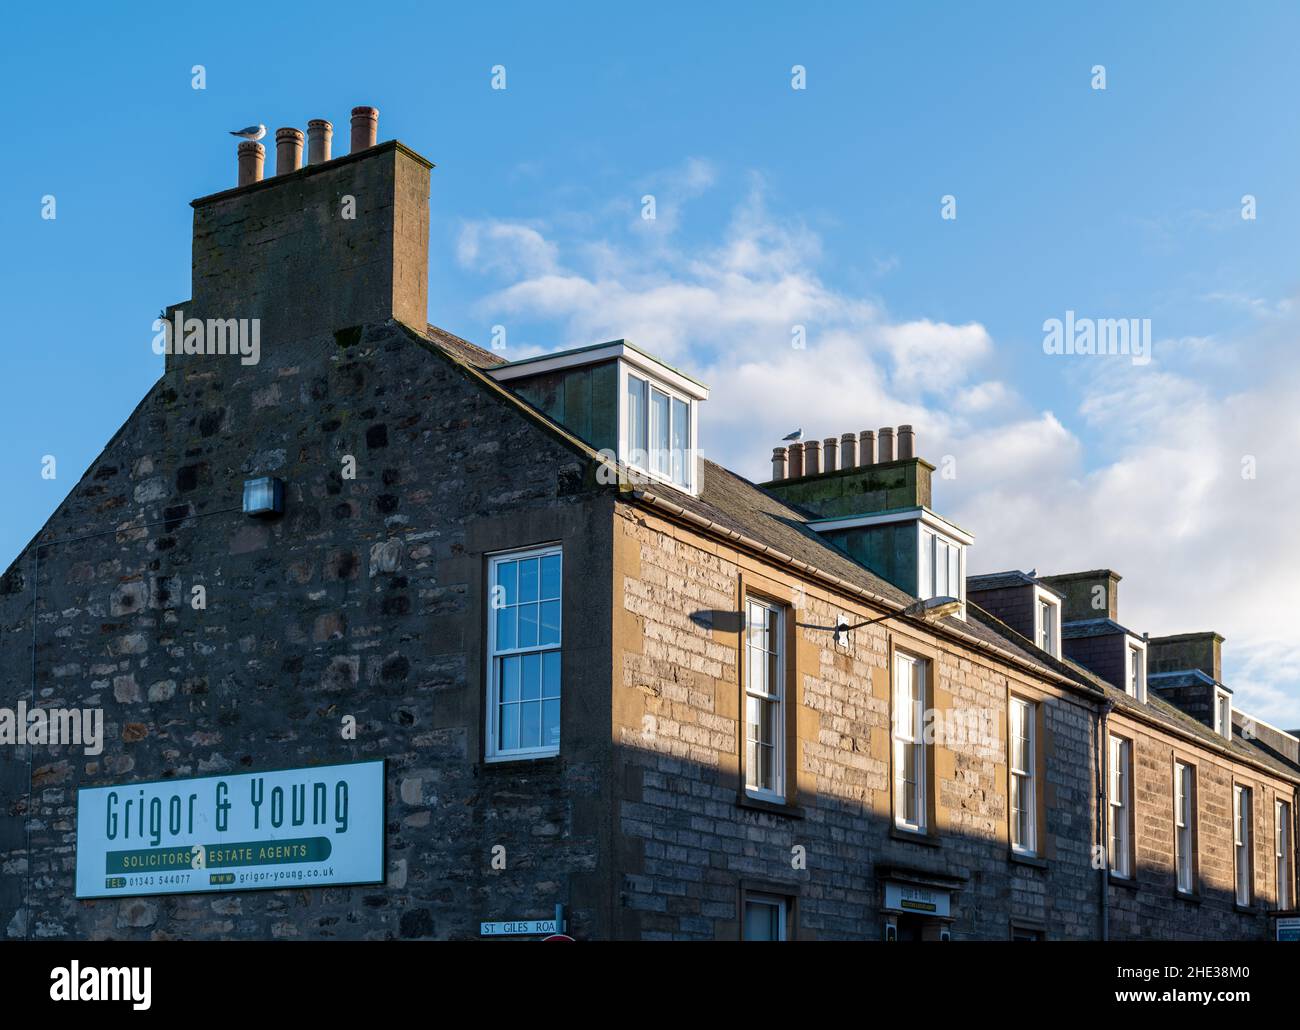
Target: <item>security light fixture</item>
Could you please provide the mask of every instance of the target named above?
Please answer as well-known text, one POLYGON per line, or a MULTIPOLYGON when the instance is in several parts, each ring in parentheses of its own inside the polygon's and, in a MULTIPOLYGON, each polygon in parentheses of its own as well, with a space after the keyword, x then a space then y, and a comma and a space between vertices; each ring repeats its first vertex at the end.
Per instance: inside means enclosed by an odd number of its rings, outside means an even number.
POLYGON ((845 647, 848 642, 848 633, 853 630, 902 616, 918 617, 928 620, 936 620, 957 613, 961 607, 961 601, 957 598, 949 596, 939 596, 931 598, 915 601, 899 611, 877 618, 850 625, 844 616, 840 616, 834 629, 836 643, 845 647))
POLYGON ((262 477, 245 481, 243 495, 243 513, 258 518, 274 518, 283 514, 283 481, 275 477, 262 477))

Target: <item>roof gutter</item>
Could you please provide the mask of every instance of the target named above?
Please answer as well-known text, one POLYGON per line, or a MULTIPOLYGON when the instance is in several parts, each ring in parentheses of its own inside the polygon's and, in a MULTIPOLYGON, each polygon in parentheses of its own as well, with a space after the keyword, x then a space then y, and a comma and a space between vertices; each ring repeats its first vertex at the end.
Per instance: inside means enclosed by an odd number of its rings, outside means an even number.
MULTIPOLYGON (((744 534, 698 515, 665 498, 645 490, 628 487, 624 493, 633 500, 664 512, 716 536, 720 536, 762 556, 796 569, 836 589, 867 600, 894 613, 903 613, 906 605, 844 580, 744 534)), ((1097 700, 1098 693, 1082 685, 1077 681, 1054 671, 1036 666, 1011 653, 945 624, 913 619, 934 632, 960 641, 1042 678, 1047 678, 1075 693, 1097 700)))

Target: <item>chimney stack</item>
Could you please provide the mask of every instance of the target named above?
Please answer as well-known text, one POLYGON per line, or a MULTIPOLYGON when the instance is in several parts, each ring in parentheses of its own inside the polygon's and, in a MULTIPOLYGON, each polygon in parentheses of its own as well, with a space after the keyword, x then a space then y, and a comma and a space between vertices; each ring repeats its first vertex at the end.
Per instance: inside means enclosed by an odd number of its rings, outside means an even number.
POLYGON ((915 435, 911 425, 900 425, 898 429, 897 442, 897 456, 899 460, 909 459, 915 457, 915 435))
MULTIPOLYGON (((281 176, 261 183, 267 148, 251 140, 238 143, 238 187, 193 200, 192 283, 186 314, 198 318, 257 319, 262 342, 261 361, 290 360, 295 353, 289 345, 392 319, 420 328, 427 323, 430 162, 395 140, 362 148, 347 160, 329 160, 330 124, 318 118, 310 123, 312 174, 290 174, 300 162, 301 135, 291 126, 275 131, 281 176), (357 222, 337 217, 340 196, 358 199, 357 222)), ((364 108, 360 120, 364 144, 374 138, 373 109, 364 108)), ((167 368, 169 373, 196 356, 170 353, 167 368)))
POLYGON ((804 443, 804 475, 819 475, 821 471, 820 466, 820 440, 809 440, 804 443))
POLYGON ((878 459, 879 463, 893 462, 894 458, 894 427, 881 427, 878 431, 877 443, 878 459))
POLYGON ((804 475, 803 460, 804 445, 800 442, 796 442, 791 444, 788 451, 789 457, 789 478, 798 478, 804 475))
POLYGON ((332 123, 324 119, 313 119, 308 122, 307 136, 308 140, 308 164, 316 165, 328 162, 331 158, 331 147, 333 131, 332 123))
POLYGON ((859 460, 860 466, 869 466, 876 463, 876 436, 874 431, 867 430, 859 432, 859 441, 860 447, 859 460))
POLYGON ((845 469, 851 469, 857 466, 856 455, 856 435, 851 432, 842 434, 840 449, 840 468, 845 469))
POLYGON ((276 175, 280 176, 298 170, 301 166, 303 143, 303 133, 297 128, 288 127, 276 129, 276 175))
POLYGON ((237 185, 242 187, 260 181, 263 176, 263 169, 265 157, 265 149, 261 143, 250 141, 243 141, 238 144, 237 152, 238 158, 238 176, 237 185))
POLYGON ((772 480, 775 481, 785 479, 787 455, 785 447, 777 447, 773 449, 772 462, 772 480))
POLYGON ((356 153, 374 146, 377 140, 377 131, 378 109, 373 107, 360 106, 352 108, 351 115, 351 153, 356 153))

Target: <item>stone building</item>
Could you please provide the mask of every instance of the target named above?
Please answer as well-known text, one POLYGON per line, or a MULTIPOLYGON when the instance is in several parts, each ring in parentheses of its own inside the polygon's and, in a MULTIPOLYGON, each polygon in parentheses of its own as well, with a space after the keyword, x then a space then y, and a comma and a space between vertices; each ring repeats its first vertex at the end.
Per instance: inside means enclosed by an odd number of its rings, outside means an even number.
POLYGON ((241 144, 241 185, 194 202, 193 298, 167 309, 174 326, 164 373, 0 582, 0 705, 102 710, 103 753, 45 743, 0 747, 0 927, 13 938, 479 938, 486 922, 544 919, 561 906, 566 931, 579 939, 1091 939, 1107 937, 1268 937, 1272 909, 1294 907, 1297 738, 1233 712, 1214 634, 1148 640, 1119 625, 1114 574, 967 576, 972 536, 933 510, 931 472, 907 426, 795 444, 774 454, 774 480, 759 486, 707 460, 709 388, 622 340, 510 363, 427 323, 430 163, 398 142, 375 144, 373 111, 356 109, 351 153, 331 160, 323 122, 312 122, 312 163, 299 168, 300 135, 281 129, 276 176, 262 180, 259 144, 241 144), (372 881, 260 890, 78 892, 79 790, 372 760, 383 763, 382 873, 372 881))

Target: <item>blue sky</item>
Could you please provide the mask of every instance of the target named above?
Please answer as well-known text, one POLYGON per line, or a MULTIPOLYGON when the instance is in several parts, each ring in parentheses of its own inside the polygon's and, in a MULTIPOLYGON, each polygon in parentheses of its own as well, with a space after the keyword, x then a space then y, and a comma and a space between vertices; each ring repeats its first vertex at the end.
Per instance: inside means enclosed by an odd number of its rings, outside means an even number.
POLYGON ((504 324, 511 356, 626 335, 710 382, 701 443, 715 458, 759 478, 775 439, 798 424, 818 437, 912 420, 927 458, 953 457, 954 478, 938 483, 936 506, 976 534, 971 569, 1115 567, 1123 576, 1120 619, 1141 632, 1219 629, 1239 701, 1273 723, 1300 726, 1300 660, 1291 613, 1300 609, 1300 548, 1278 516, 1299 503, 1295 290, 1300 261, 1297 11, 1276 3, 1235 10, 1173 4, 815 4, 507 5, 347 5, 328 3, 181 10, 172 4, 13 10, 0 46, 0 79, 13 105, 0 201, 0 274, 8 319, 0 465, 8 501, 0 521, 2 565, 31 537, 162 371, 149 324, 161 306, 189 297, 190 199, 234 184, 234 144, 224 130, 260 121, 273 128, 328 116, 344 150, 348 110, 359 103, 380 108, 380 139, 399 138, 433 160, 430 321, 479 342, 504 324), (1151 318, 1153 362, 1044 355, 1043 321, 1071 310, 1096 318, 1151 318), (808 349, 791 350, 792 325, 806 326, 808 349), (45 454, 57 457, 57 480, 39 476, 45 454), (793 65, 806 67, 807 89, 790 89, 793 65), (956 197, 957 219, 940 218, 942 196, 956 197), (491 89, 492 66, 505 65, 507 89, 491 89), (654 222, 639 217, 646 193, 657 198, 654 222), (206 67, 206 90, 190 88, 194 64, 206 67), (1256 197, 1257 218, 1241 219, 1243 195, 1256 197), (57 219, 41 219, 43 196, 56 197, 57 219), (1106 66, 1106 90, 1090 88, 1096 64, 1106 66))

